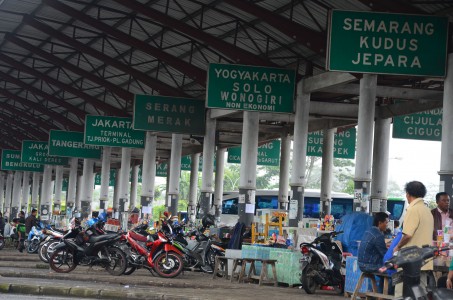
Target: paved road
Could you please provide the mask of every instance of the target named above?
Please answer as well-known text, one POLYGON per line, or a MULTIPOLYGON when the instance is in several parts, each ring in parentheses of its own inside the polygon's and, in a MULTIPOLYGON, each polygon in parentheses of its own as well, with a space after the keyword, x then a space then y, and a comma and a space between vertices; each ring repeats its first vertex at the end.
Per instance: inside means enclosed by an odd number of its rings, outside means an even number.
POLYGON ((100 268, 77 267, 74 271, 68 274, 59 274, 52 271, 34 255, 2 250, 0 254, 0 298, 6 295, 1 293, 8 293, 7 300, 13 294, 49 295, 54 296, 67 296, 79 298, 127 299, 211 299, 215 300, 236 299, 240 300, 259 299, 293 299, 322 300, 343 298, 343 296, 329 291, 320 291, 315 295, 308 295, 302 290, 297 287, 287 287, 259 286, 255 284, 241 283, 231 283, 223 278, 212 280, 210 275, 198 272, 186 272, 174 279, 165 279, 158 277, 153 277, 147 270, 139 270, 129 276, 112 276, 100 268))

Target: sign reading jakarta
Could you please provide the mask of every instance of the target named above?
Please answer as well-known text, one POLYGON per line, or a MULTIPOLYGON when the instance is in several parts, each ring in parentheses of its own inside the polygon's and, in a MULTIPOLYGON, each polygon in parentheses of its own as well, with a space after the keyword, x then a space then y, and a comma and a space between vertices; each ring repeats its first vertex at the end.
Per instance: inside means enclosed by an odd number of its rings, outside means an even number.
POLYGON ((275 68, 211 63, 209 66, 207 96, 207 107, 214 108, 220 108, 266 112, 293 113, 293 100, 295 85, 295 71, 293 70, 275 68))
POLYGON ((167 97, 144 95, 135 95, 133 121, 133 125, 134 129, 139 130, 156 131, 178 133, 205 135, 205 110, 203 101, 192 99, 167 97))
POLYGON ((48 153, 48 141, 34 141, 24 140, 22 143, 21 162, 32 163, 52 165, 68 165, 68 158, 66 157, 50 156, 48 153))
POLYGON ((447 39, 448 19, 445 17, 368 12, 363 12, 332 10, 329 29, 329 43, 327 59, 327 70, 368 73, 393 74, 435 76, 445 77, 446 69, 447 39))
POLYGON ((91 115, 87 115, 85 121, 85 136, 84 143, 86 144, 104 146, 140 148, 144 148, 145 132, 141 131, 133 130, 132 125, 132 118, 122 117, 95 116, 91 115))
POLYGON ((441 141, 442 131, 442 118, 443 112, 442 108, 438 108, 423 112, 407 115, 394 117, 393 128, 393 138, 411 139, 418 140, 422 140, 441 141))
POLYGON ((19 150, 2 150, 1 169, 3 170, 20 171, 43 172, 43 165, 39 164, 31 163, 27 163, 21 162, 21 151, 19 150))
POLYGON ((100 146, 88 145, 84 144, 84 133, 82 132, 65 131, 55 130, 51 130, 49 138, 49 155, 52 155, 68 157, 72 157, 99 159, 101 156, 101 150, 100 146))

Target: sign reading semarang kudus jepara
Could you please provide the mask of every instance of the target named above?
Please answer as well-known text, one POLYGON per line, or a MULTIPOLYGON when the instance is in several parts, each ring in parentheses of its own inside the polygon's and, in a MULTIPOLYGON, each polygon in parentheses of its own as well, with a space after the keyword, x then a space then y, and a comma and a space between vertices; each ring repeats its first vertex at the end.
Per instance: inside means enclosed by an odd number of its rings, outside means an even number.
POLYGON ((26 140, 22 142, 21 160, 22 162, 52 165, 68 165, 68 157, 50 156, 48 153, 48 141, 30 141, 26 140))
POLYGON ((43 165, 34 163, 27 163, 21 162, 21 150, 2 150, 1 169, 3 170, 20 171, 43 172, 43 165))
POLYGON ((95 116, 91 115, 87 115, 85 121, 85 134, 84 143, 91 145, 138 148, 144 148, 145 132, 132 129, 132 118, 124 117, 95 116))
POLYGON ((146 95, 135 95, 133 121, 133 129, 140 130, 166 132, 189 134, 194 134, 205 135, 205 111, 204 102, 199 100, 187 98, 180 98, 146 95))
POLYGON ((51 130, 49 137, 49 155, 61 156, 66 157, 75 157, 87 159, 101 159, 101 146, 89 145, 84 144, 84 133, 82 132, 65 131, 55 130, 51 130))
POLYGON ((416 15, 370 12, 332 10, 330 20, 328 41, 329 45, 326 62, 328 70, 337 71, 383 74, 394 74, 445 77, 446 69, 447 39, 448 31, 448 18, 428 15, 416 15))
POLYGON ((264 112, 289 113, 293 113, 293 101, 295 86, 295 71, 293 70, 265 67, 225 64, 218 64, 212 63, 209 65, 207 95, 207 107, 212 108, 218 108, 264 112))
MULTIPOLYGON (((258 147, 257 160, 257 164, 260 165, 275 166, 279 166, 280 162, 280 150, 281 144, 280 140, 275 140, 264 144, 258 147)), ((228 152, 227 163, 241 163, 241 147, 236 147, 234 148, 229 148, 228 152)))
MULTIPOLYGON (((334 158, 354 159, 355 155, 356 135, 356 128, 350 128, 350 129, 342 131, 335 133, 334 138, 334 158)), ((317 131, 315 132, 311 132, 308 134, 307 147, 307 156, 322 156, 323 140, 323 131, 317 131)))
POLYGON ((407 115, 394 117, 393 122, 393 138, 421 140, 441 141, 442 133, 442 123, 443 109, 439 108, 423 112, 407 115))

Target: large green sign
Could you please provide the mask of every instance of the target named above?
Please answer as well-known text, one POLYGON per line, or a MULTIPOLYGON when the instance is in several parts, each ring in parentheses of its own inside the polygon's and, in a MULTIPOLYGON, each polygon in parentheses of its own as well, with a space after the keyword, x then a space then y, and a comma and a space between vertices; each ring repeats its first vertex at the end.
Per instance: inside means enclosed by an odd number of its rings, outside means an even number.
POLYGON ((189 134, 194 134, 205 135, 205 109, 203 101, 192 99, 145 95, 135 95, 133 119, 133 129, 140 130, 167 132, 189 134))
POLYGON ((84 133, 82 132, 65 131, 55 130, 51 130, 49 138, 49 155, 61 156, 66 157, 75 157, 89 159, 101 159, 101 146, 88 145, 84 144, 84 133))
POLYGON ((94 116, 87 114, 85 121, 85 134, 84 143, 91 145, 138 148, 144 148, 145 132, 132 129, 132 118, 122 117, 94 116))
POLYGON ((157 163, 156 170, 156 176, 159 177, 167 177, 167 174, 168 166, 167 162, 163 162, 158 164, 157 163))
MULTIPOLYGON (((257 164, 260 165, 275 166, 279 166, 280 162, 280 147, 281 143, 280 140, 275 140, 270 142, 269 142, 258 147, 257 164)), ((241 163, 241 147, 236 147, 234 148, 229 148, 228 152, 227 163, 241 163)))
POLYGON ((293 101, 295 86, 295 71, 293 70, 265 67, 225 64, 219 64, 211 63, 209 66, 207 96, 207 107, 266 112, 270 112, 293 113, 293 101))
POLYGON ((418 140, 422 140, 441 141, 442 131, 442 121, 443 109, 441 108, 431 110, 414 114, 395 117, 393 123, 393 138, 411 139, 418 140))
MULTIPOLYGON (((191 155, 188 155, 181 158, 181 170, 187 171, 191 171, 191 163, 192 165, 191 155)), ((201 173, 202 169, 203 161, 202 156, 200 156, 198 169, 201 173)), ((214 164, 215 166, 215 162, 214 160, 214 164)))
MULTIPOLYGON (((356 128, 351 128, 344 131, 340 131, 335 133, 334 140, 334 157, 339 158, 354 159, 355 155, 356 135, 356 128)), ((307 150, 307 156, 322 156, 323 138, 323 131, 318 131, 309 133, 308 137, 307 150)))
POLYGON ((17 150, 2 150, 1 169, 7 171, 5 170, 18 171, 43 172, 43 165, 39 164, 31 163, 27 163, 21 162, 21 151, 17 150))
POLYGON ((50 156, 48 153, 48 141, 29 141, 27 140, 22 142, 21 160, 22 162, 52 165, 68 165, 68 157, 50 156))
MULTIPOLYGON (((116 169, 110 169, 109 184, 109 186, 115 186, 116 173, 116 169)), ((101 173, 96 173, 95 176, 95 185, 101 185, 101 173)))
POLYGON ((414 75, 427 76, 446 76, 446 65, 448 22, 448 18, 444 17, 387 13, 332 10, 329 29, 329 43, 327 61, 327 70, 366 73, 414 75))

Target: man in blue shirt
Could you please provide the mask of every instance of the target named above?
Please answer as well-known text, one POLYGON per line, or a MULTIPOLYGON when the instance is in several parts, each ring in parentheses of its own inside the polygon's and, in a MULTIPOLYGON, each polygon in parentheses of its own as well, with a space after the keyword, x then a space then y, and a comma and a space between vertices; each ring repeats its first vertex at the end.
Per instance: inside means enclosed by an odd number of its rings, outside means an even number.
POLYGON ((383 266, 383 258, 387 251, 384 236, 384 232, 386 229, 389 221, 387 213, 382 212, 377 212, 374 217, 373 225, 370 229, 365 232, 363 236, 359 247, 358 256, 358 261, 359 267, 362 272, 377 272, 379 268, 383 266))

